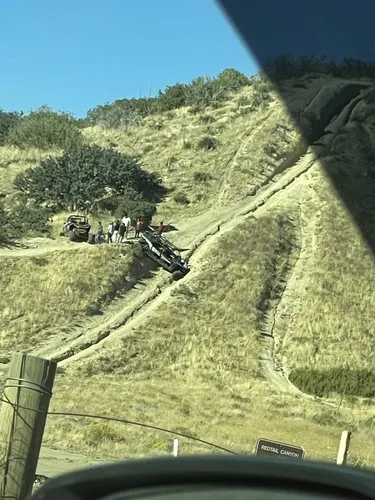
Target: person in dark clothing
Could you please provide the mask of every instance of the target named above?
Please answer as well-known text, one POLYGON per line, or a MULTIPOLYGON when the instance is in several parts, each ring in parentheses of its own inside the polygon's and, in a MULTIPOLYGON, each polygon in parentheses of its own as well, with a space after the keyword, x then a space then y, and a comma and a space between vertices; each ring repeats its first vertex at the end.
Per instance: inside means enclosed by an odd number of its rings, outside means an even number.
POLYGON ((125 224, 121 222, 119 228, 119 235, 118 242, 121 243, 122 243, 124 236, 125 236, 126 228, 125 224))
POLYGON ((119 222, 118 218, 114 223, 114 229, 112 238, 112 242, 117 243, 118 243, 119 237, 120 220, 119 222))
POLYGON ((112 243, 113 240, 112 240, 114 229, 114 223, 112 222, 110 222, 107 229, 107 241, 108 243, 112 243))

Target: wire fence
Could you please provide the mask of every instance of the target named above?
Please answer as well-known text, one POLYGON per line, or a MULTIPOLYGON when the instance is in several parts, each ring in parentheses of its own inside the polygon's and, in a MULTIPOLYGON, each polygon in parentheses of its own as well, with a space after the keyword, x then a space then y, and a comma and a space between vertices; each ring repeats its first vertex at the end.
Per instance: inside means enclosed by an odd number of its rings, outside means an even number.
MULTIPOLYGON (((114 422, 128 425, 132 425, 152 430, 160 431, 172 435, 182 437, 219 450, 233 455, 237 455, 239 454, 229 449, 206 440, 201 439, 184 433, 153 425, 120 418, 79 412, 62 412, 48 411, 47 416, 59 416, 84 418, 114 422)), ((3 398, 0 398, 0 402, 8 404, 15 408, 42 413, 46 413, 44 411, 30 408, 24 406, 16 405, 3 398)))

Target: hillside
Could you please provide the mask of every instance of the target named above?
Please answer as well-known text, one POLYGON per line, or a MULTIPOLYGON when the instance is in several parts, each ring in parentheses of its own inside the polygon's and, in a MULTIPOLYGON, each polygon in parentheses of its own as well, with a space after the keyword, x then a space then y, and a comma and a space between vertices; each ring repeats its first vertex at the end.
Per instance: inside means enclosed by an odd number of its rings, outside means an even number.
MULTIPOLYGON (((358 212, 371 234, 375 235, 372 211, 368 211, 374 191, 374 131, 375 87, 371 78, 311 73, 282 81, 282 91, 309 141, 305 141, 274 90, 256 80, 231 93, 217 104, 198 108, 187 106, 144 117, 141 124, 129 124, 115 128, 96 124, 81 128, 85 143, 138 156, 147 173, 157 172, 169 194, 159 203, 153 221, 166 220, 178 229, 166 235, 186 250, 192 270, 181 282, 172 283, 168 274, 132 257, 127 245, 87 246, 60 240, 57 235, 67 211, 54 213, 50 239, 37 236, 4 243, 0 250, 0 281, 1 371, 4 376, 11 351, 21 349, 60 361, 51 407, 52 411, 99 414, 155 425, 204 439, 239 452, 252 452, 259 436, 305 446, 307 457, 334 460, 341 430, 354 430, 350 462, 375 466, 374 439, 373 307, 375 300, 373 257, 324 172, 326 168, 341 182, 345 196, 357 197, 358 212)), ((170 452, 170 437, 162 432, 75 417, 49 416, 44 446, 78 452, 92 458, 156 455, 170 452)), ((0 148, 0 179, 6 205, 11 206, 16 196, 13 178, 49 156, 60 158, 62 149, 21 148, 7 144, 0 148)), ((216 451, 185 438, 181 444, 181 453, 216 451)), ((92 220, 109 221, 112 215, 106 211, 89 215, 92 220)))

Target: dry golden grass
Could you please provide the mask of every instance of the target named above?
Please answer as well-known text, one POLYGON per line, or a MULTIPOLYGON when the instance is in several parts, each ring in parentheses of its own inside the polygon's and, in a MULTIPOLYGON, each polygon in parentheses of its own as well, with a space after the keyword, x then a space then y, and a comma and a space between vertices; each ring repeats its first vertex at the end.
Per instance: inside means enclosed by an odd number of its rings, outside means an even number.
MULTIPOLYGON (((334 459, 342 429, 354 429, 350 460, 375 465, 373 450, 374 434, 372 400, 330 398, 334 408, 317 401, 278 393, 262 379, 259 369, 260 344, 257 336, 264 322, 262 314, 269 304, 265 300, 277 292, 277 284, 294 252, 281 244, 285 238, 291 241, 295 236, 291 227, 280 233, 276 215, 255 220, 222 238, 217 248, 208 255, 201 274, 186 285, 182 281, 168 303, 149 320, 130 334, 115 350, 106 349, 99 363, 82 363, 57 376, 51 410, 95 413, 157 425, 196 436, 239 451, 252 452, 257 438, 266 437, 305 446, 308 458, 334 459)), ((283 106, 275 99, 268 108, 249 113, 245 103, 252 89, 245 89, 221 107, 195 116, 187 108, 147 119, 144 126, 115 131, 96 127, 84 130, 88 141, 129 153, 139 154, 147 169, 159 172, 167 186, 174 188, 174 192, 158 209, 164 220, 185 220, 185 229, 198 213, 243 199, 250 186, 261 184, 273 170, 264 170, 265 151, 279 121, 288 122, 283 106), (209 152, 199 149, 198 142, 206 135, 219 141, 217 147, 209 152), (212 181, 198 182, 193 178, 196 171, 212 174, 212 181), (184 195, 190 203, 175 202, 175 194, 184 195)), ((354 366, 371 366, 372 334, 371 316, 374 302, 373 261, 331 188, 319 177, 315 186, 318 208, 321 212, 321 227, 315 239, 314 265, 300 314, 283 352, 290 366, 316 365, 332 368, 345 359, 351 347, 350 363, 354 366), (319 351, 313 359, 311 349, 318 341, 319 351)), ((112 247, 86 248, 82 251, 54 254, 38 260, 0 261, 3 293, 0 302, 3 352, 30 347, 71 326, 70 308, 79 304, 79 312, 108 287, 115 270, 112 247)), ((45 435, 45 445, 84 452, 93 456, 118 457, 157 455, 171 451, 171 436, 137 427, 50 416, 45 435)), ((292 130, 288 143, 281 146, 286 154, 293 152, 300 143, 299 133, 292 130)), ((181 453, 205 451, 210 449, 183 439, 181 453)), ((55 218, 55 231, 59 231, 65 213, 55 218)), ((338 168, 343 160, 336 157, 331 168, 338 168)), ((350 166, 357 160, 351 157, 344 159, 350 166)), ((126 267, 130 263, 124 258, 120 263, 126 267)), ((26 168, 26 159, 18 168, 26 168)))
POLYGON ((265 218, 258 221, 250 219, 244 229, 224 236, 217 247, 210 253, 199 275, 190 286, 181 282, 174 293, 171 301, 154 315, 151 321, 133 330, 131 337, 127 336, 121 351, 104 359, 101 366, 90 366, 89 371, 113 371, 133 375, 148 372, 154 374, 184 374, 188 377, 218 380, 222 379, 224 383, 235 382, 236 378, 244 373, 249 377, 259 377, 258 359, 260 352, 260 346, 257 338, 263 321, 261 309, 277 279, 274 267, 280 266, 288 257, 280 247, 280 238, 285 238, 284 234, 280 235, 277 218, 265 218))
MULTIPOLYGON (((193 114, 190 108, 184 108, 158 116, 152 116, 146 119, 144 125, 117 130, 104 129, 100 127, 94 127, 83 130, 87 141, 106 147, 111 146, 122 152, 140 155, 146 169, 160 173, 165 185, 174 190, 166 201, 159 206, 159 212, 166 218, 174 218, 181 213, 186 217, 198 214, 217 205, 219 195, 221 206, 244 198, 250 187, 263 181, 267 175, 273 174, 271 166, 267 172, 263 163, 266 146, 275 139, 275 125, 279 122, 287 123, 293 127, 282 103, 274 95, 274 100, 268 106, 251 112, 242 103, 251 98, 252 88, 248 87, 218 109, 207 109, 204 113, 193 114), (205 150, 199 147, 199 142, 206 136, 218 141, 215 150, 205 150), (195 180, 195 175, 200 172, 206 173, 212 176, 211 180, 203 181, 195 180)), ((286 153, 292 152, 300 141, 300 133, 295 130, 290 132, 290 143, 281 145, 286 153)))
MULTIPOLYGON (((258 438, 263 437, 304 446, 307 459, 319 459, 334 461, 337 454, 341 431, 350 425, 354 427, 361 422, 363 430, 353 433, 349 461, 375 465, 372 445, 374 432, 369 421, 370 409, 351 407, 339 410, 284 394, 277 394, 265 383, 243 375, 238 377, 237 383, 215 384, 212 380, 190 379, 182 375, 155 379, 146 375, 138 380, 110 375, 99 375, 89 378, 58 375, 50 410, 80 413, 87 413, 129 420, 161 427, 202 439, 237 452, 252 453, 258 438)), ((47 420, 44 445, 84 453, 91 457, 108 458, 124 458, 163 455, 172 451, 172 440, 175 435, 136 426, 76 417, 51 416, 47 420)), ((180 450, 181 454, 198 453, 222 453, 215 448, 181 437, 180 450)))
MULTIPOLYGON (((244 377, 235 384, 216 385, 210 380, 188 380, 184 377, 132 380, 107 375, 81 379, 78 386, 76 377, 58 378, 52 407, 52 411, 96 414, 154 425, 199 438, 238 452, 252 453, 259 436, 305 446, 308 459, 315 458, 334 461, 341 431, 349 427, 355 430, 351 448, 351 461, 366 461, 368 465, 374 465, 372 446, 373 439, 372 408, 354 406, 337 409, 339 405, 332 409, 287 395, 278 394, 261 382, 244 377)), ((170 452, 172 435, 131 425, 116 424, 93 419, 50 416, 45 435, 45 444, 64 449, 84 452, 90 456, 104 458, 119 458, 155 455, 170 452)), ((181 453, 216 452, 214 448, 183 438, 181 453)))
MULTIPOLYGON (((217 108, 208 108, 203 112, 196 113, 190 108, 184 108, 146 118, 142 126, 129 126, 122 129, 104 129, 100 127, 90 127, 83 130, 84 136, 88 143, 108 147, 113 147, 123 153, 139 155, 146 169, 160 174, 165 185, 172 189, 170 196, 158 208, 160 216, 165 219, 174 219, 180 215, 187 217, 201 213, 210 208, 215 208, 219 201, 221 206, 244 198, 251 187, 262 183, 266 178, 274 173, 274 167, 265 161, 267 146, 276 144, 286 156, 294 151, 301 141, 301 136, 288 116, 285 107, 275 93, 271 93, 272 99, 268 106, 253 110, 251 107, 253 88, 248 86, 217 108), (283 123, 291 127, 288 137, 288 142, 282 143, 275 128, 277 123, 283 123), (210 151, 200 147, 199 143, 207 137, 217 142, 217 146, 210 151), (197 173, 209 174, 212 178, 204 181, 194 178, 197 173)), ((35 164, 41 159, 50 155, 60 155, 61 151, 44 152, 33 149, 24 151, 13 147, 1 147, 0 152, 0 181, 3 193, 13 193, 12 182, 16 174, 35 164)))
POLYGON ((107 293, 114 285, 114 280, 126 276, 130 265, 130 257, 121 255, 118 248, 104 245, 100 247, 86 245, 78 250, 63 252, 55 252, 38 257, 24 258, 7 258, 0 261, 1 288, 0 309, 1 353, 8 356, 13 350, 26 350, 37 349, 48 339, 55 335, 63 342, 65 333, 79 324, 85 319, 85 309, 97 299, 107 293))
POLYGON ((318 366, 323 369, 341 366, 345 360, 354 368, 373 368, 374 364, 373 334, 375 298, 374 256, 359 234, 346 210, 338 200, 332 199, 323 209, 320 220, 320 231, 317 236, 316 263, 309 280, 306 296, 295 326, 295 334, 291 336, 285 354, 290 361, 290 366, 318 366))
MULTIPOLYGON (((207 440, 236 451, 252 452, 259 436, 304 446, 308 457, 334 461, 341 431, 349 427, 355 431, 350 460, 375 464, 372 449, 374 434, 371 418, 373 410, 368 400, 357 406, 350 400, 331 399, 332 408, 320 402, 278 393, 263 380, 259 371, 260 345, 258 335, 262 325, 261 304, 272 291, 290 254, 282 244, 291 229, 288 224, 280 231, 279 216, 248 220, 248 226, 223 237, 214 252, 208 257, 201 274, 187 286, 182 282, 168 304, 147 322, 127 335, 122 344, 106 349, 100 362, 87 362, 70 369, 65 375, 59 375, 52 405, 52 411, 87 412, 131 420, 163 427, 207 440)), ((50 416, 44 443, 101 457, 126 457, 164 454, 171 451, 171 435, 138 427, 70 417, 63 419, 50 416)), ((181 453, 216 451, 198 443, 183 439, 181 453)))
MULTIPOLYGON (((314 181, 315 198, 313 210, 319 214, 319 221, 316 230, 314 255, 302 307, 298 315, 293 332, 289 332, 284 352, 290 367, 318 367, 322 369, 330 369, 348 364, 352 369, 368 368, 372 370, 374 366, 374 322, 373 313, 375 306, 375 267, 373 251, 360 233, 356 224, 327 178, 320 173, 314 181)), ((375 230, 373 210, 374 202, 374 184, 370 175, 375 147, 372 129, 367 130, 355 123, 342 133, 330 146, 335 149, 340 145, 340 155, 328 156, 325 162, 325 168, 339 180, 344 197, 357 200, 355 204, 356 216, 367 229, 367 236, 374 245, 375 230)))

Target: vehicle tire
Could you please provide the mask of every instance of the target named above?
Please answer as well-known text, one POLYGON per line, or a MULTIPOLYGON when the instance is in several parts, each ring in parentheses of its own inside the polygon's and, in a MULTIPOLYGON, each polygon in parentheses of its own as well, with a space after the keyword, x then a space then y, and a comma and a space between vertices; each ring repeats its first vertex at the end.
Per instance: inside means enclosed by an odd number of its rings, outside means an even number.
POLYGON ((75 234, 73 230, 70 230, 68 234, 68 237, 70 241, 75 241, 75 234))
POLYGON ((142 246, 139 242, 136 242, 133 246, 133 255, 138 258, 142 258, 144 255, 143 249, 142 246))
POLYGON ((88 236, 88 243, 91 244, 95 244, 95 235, 93 233, 89 233, 88 236))
POLYGON ((181 279, 185 276, 185 274, 179 270, 172 272, 172 277, 174 281, 177 281, 181 279))

